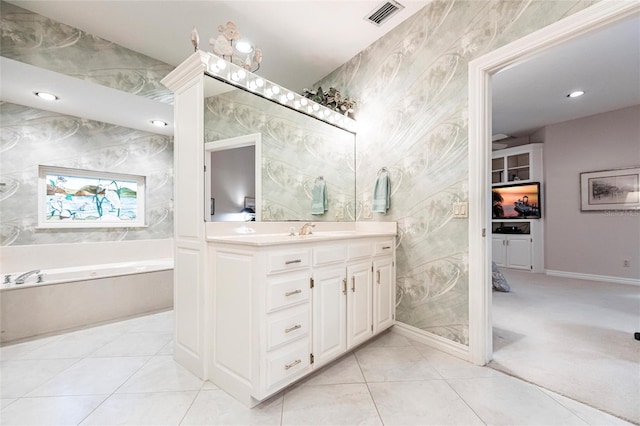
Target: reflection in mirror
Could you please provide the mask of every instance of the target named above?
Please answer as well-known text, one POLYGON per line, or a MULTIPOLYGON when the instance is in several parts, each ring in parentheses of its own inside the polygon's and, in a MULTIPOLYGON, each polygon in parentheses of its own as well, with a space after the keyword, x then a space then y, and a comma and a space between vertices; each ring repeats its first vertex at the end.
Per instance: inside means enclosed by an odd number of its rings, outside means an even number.
POLYGON ((204 111, 205 135, 205 162, 209 164, 205 186, 211 189, 206 204, 209 210, 205 216, 213 221, 242 221, 249 217, 245 213, 245 198, 255 198, 256 220, 271 221, 353 221, 355 216, 355 135, 351 133, 244 90, 207 76, 204 111), (255 145, 254 157, 257 161, 251 165, 251 154, 240 155, 230 150, 255 145), (252 167, 255 171, 255 187, 246 179, 252 167), (251 135, 257 135, 258 142, 247 142, 251 135), (224 198, 225 210, 219 210, 220 203, 224 198), (218 183, 208 180, 217 175, 218 183), (220 155, 227 155, 222 161, 220 155))

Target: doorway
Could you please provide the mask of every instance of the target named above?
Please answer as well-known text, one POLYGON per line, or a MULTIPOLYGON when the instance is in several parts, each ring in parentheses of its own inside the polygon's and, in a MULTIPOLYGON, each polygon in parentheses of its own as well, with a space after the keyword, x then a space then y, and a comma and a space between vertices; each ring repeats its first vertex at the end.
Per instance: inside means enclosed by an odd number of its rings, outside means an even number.
POLYGON ((491 207, 487 196, 490 192, 491 151, 489 142, 491 138, 491 76, 502 69, 544 52, 552 47, 636 14, 640 11, 640 4, 631 2, 601 2, 479 58, 469 63, 469 209, 470 213, 469 226, 469 277, 481 277, 469 285, 469 345, 471 362, 483 366, 492 359, 492 323, 491 306, 492 300, 491 287, 491 261, 492 257, 490 233, 491 227, 491 207))
POLYGON ((261 167, 262 137, 260 133, 255 133, 247 135, 205 143, 205 211, 204 215, 206 221, 215 222, 228 222, 261 221, 261 167))

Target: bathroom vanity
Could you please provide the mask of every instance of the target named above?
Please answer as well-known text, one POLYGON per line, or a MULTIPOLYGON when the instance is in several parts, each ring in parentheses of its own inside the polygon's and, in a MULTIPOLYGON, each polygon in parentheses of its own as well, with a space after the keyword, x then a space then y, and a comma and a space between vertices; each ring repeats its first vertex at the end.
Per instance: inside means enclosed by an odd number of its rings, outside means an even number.
MULTIPOLYGON (((289 235, 284 232, 221 235, 219 231, 207 238, 209 247, 209 263, 212 267, 209 282, 213 303, 210 321, 212 325, 212 352, 209 379, 247 405, 252 406, 352 349, 393 325, 395 314, 395 223, 382 223, 375 231, 375 224, 369 224, 369 230, 357 231, 354 223, 349 231, 344 224, 340 230, 318 231, 310 235, 289 235)), ((331 224, 323 224, 324 229, 332 229, 331 224)), ((286 229, 290 223, 282 223, 281 229, 286 229)))
POLYGON ((355 135, 344 126, 350 121, 309 103, 304 114, 301 96, 199 50, 162 80, 175 94, 174 195, 174 290, 175 329, 174 359, 199 377, 208 380, 251 407, 393 325, 395 317, 395 222, 355 222, 355 135), (215 222, 205 220, 212 214, 206 188, 205 145, 226 145, 220 138, 237 139, 248 135, 259 135, 255 143, 256 173, 256 222, 215 222), (324 215, 312 215, 308 184, 321 174, 329 184, 329 208, 324 215), (307 221, 317 224, 311 235, 301 235, 309 227, 300 227, 307 221), (247 97, 259 96, 263 104, 247 97), (272 97, 276 87, 282 96, 272 97))

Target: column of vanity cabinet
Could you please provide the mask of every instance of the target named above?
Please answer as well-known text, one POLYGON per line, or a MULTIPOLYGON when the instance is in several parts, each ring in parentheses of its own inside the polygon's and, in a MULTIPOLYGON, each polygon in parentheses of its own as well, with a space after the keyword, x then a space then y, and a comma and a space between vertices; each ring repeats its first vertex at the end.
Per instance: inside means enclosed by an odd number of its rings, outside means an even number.
POLYGON ((340 241, 255 247, 213 243, 211 252, 214 271, 212 284, 215 310, 213 333, 213 356, 209 375, 213 382, 248 405, 253 405, 323 365, 333 360, 391 326, 395 318, 395 267, 393 238, 364 238, 340 241))

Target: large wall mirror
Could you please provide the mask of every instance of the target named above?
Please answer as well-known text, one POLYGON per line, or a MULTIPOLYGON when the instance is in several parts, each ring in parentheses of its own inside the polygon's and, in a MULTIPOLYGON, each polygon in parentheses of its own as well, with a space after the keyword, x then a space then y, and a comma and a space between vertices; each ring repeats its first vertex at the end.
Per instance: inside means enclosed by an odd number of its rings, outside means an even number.
POLYGON ((210 221, 246 221, 252 219, 251 210, 255 211, 255 220, 270 221, 353 221, 355 217, 355 134, 209 76, 206 76, 204 113, 205 161, 207 168, 205 179, 207 212, 204 217, 210 221))

